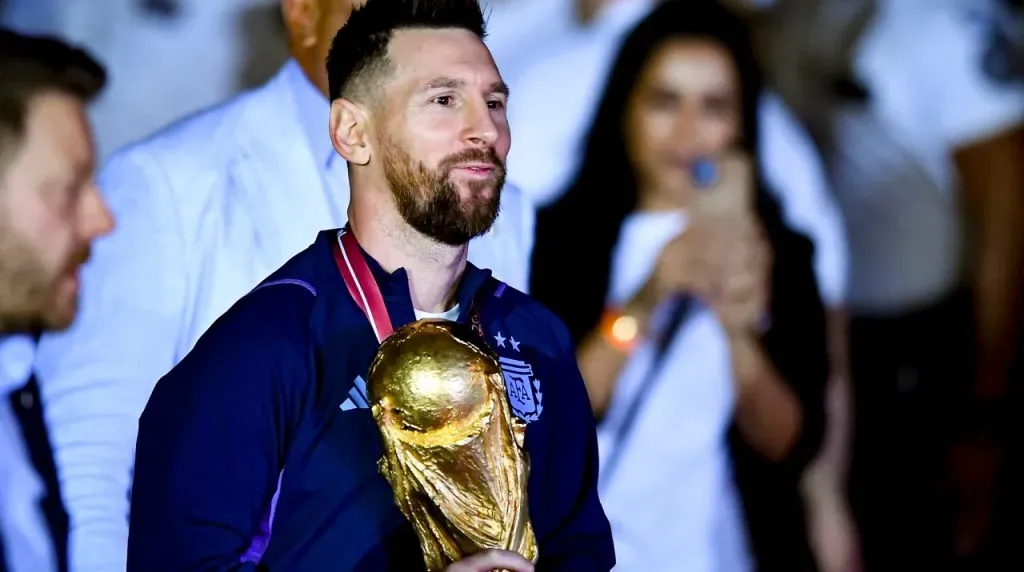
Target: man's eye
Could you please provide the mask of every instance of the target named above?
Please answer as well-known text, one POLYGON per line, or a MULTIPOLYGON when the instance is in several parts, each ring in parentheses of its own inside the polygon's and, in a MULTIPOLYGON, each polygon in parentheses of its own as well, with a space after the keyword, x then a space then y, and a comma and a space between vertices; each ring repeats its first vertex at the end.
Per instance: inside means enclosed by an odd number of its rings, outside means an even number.
POLYGON ((452 96, 439 96, 434 98, 434 102, 442 106, 450 106, 453 100, 452 96))
POLYGON ((505 107, 504 101, 496 100, 494 101, 489 101, 487 106, 491 109, 501 109, 505 107))

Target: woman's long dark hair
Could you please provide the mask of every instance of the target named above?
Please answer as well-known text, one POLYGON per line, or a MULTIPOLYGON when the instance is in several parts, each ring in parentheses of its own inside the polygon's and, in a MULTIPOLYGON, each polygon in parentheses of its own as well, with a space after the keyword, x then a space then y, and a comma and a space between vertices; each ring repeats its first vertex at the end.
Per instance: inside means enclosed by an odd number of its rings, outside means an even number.
POLYGON ((623 43, 608 79, 599 108, 586 142, 585 157, 574 181, 561 198, 538 213, 535 248, 532 259, 531 294, 557 314, 566 324, 576 343, 599 322, 609 285, 612 252, 624 219, 636 208, 637 188, 625 143, 624 122, 630 97, 647 62, 666 41, 679 38, 709 39, 725 48, 735 65, 740 79, 742 103, 742 134, 739 144, 752 158, 758 155, 758 103, 761 93, 761 75, 745 23, 714 0, 670 0, 663 3, 633 30, 623 43))

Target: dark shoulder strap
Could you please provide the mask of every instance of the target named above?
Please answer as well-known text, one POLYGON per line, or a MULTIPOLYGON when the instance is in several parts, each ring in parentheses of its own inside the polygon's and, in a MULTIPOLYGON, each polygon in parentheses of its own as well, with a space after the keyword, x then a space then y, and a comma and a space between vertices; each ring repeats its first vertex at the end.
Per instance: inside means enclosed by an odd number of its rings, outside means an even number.
POLYGON ((645 404, 656 385, 671 341, 683 325, 693 305, 693 298, 683 297, 673 302, 666 324, 655 341, 655 352, 652 364, 633 398, 629 403, 622 422, 614 434, 610 454, 601 468, 601 481, 606 482, 613 477, 631 437, 645 404))

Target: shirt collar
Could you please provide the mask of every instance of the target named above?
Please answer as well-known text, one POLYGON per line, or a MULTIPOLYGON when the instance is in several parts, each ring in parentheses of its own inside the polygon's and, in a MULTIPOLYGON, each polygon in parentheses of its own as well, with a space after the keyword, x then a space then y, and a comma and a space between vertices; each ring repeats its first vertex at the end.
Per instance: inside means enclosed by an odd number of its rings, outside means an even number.
POLYGON ((289 59, 285 66, 287 82, 291 89, 302 129, 319 167, 326 168, 335 160, 337 154, 331 143, 329 135, 329 123, 330 105, 328 100, 308 78, 294 59, 289 59))

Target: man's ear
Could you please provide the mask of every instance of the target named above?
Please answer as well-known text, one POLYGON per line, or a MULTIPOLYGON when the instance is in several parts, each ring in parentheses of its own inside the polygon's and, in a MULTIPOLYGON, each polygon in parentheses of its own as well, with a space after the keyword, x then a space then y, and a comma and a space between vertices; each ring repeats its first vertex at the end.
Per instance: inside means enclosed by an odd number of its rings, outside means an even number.
POLYGON ((282 16, 295 45, 310 49, 317 44, 318 23, 321 17, 319 4, 317 0, 283 0, 281 4, 282 16))
POLYGON ((372 148, 369 136, 369 126, 370 118, 365 108, 349 100, 342 98, 337 98, 331 103, 330 122, 330 135, 334 148, 347 162, 358 165, 365 165, 370 161, 372 148))

